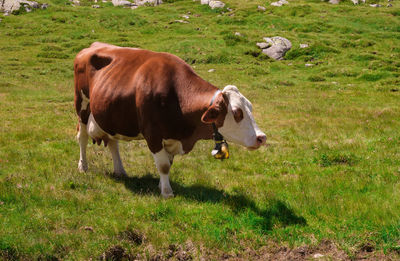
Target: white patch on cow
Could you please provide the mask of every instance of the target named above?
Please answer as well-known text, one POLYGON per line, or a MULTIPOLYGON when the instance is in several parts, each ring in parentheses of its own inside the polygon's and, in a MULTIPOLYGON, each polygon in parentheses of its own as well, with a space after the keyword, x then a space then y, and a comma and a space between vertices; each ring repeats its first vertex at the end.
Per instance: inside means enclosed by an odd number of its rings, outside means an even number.
POLYGON ((114 140, 110 140, 108 143, 108 146, 110 151, 112 155, 114 170, 114 174, 118 175, 119 176, 125 176, 127 175, 122 163, 122 161, 119 152, 119 148, 118 141, 114 140))
POLYGON ((108 134, 102 130, 97 123, 94 118, 92 114, 90 114, 89 117, 87 125, 87 131, 90 137, 94 138, 92 139, 101 138, 108 134))
POLYGON ((172 139, 165 139, 167 140, 163 140, 163 146, 164 148, 168 153, 169 154, 174 156, 180 154, 182 155, 186 153, 184 152, 182 144, 180 141, 172 139))
POLYGON ((110 151, 112 155, 114 169, 114 173, 118 175, 125 176, 126 174, 120 157, 119 150, 118 141, 115 139, 110 135, 101 129, 95 120, 92 114, 90 114, 89 117, 87 127, 87 132, 89 136, 95 139, 99 138, 102 139, 105 137, 109 137, 108 146, 110 151))
POLYGON ((79 143, 80 149, 80 158, 78 164, 78 170, 81 172, 86 172, 88 169, 86 154, 86 150, 88 142, 88 135, 86 127, 86 125, 81 122, 80 121, 79 131, 77 135, 77 138, 79 143))
POLYGON ((137 136, 135 137, 131 137, 119 134, 112 135, 105 132, 97 123, 94 118, 92 114, 89 115, 89 116, 87 128, 88 130, 89 136, 95 139, 98 138, 102 138, 106 136, 111 140, 121 140, 125 141, 138 140, 144 139, 143 135, 141 133, 137 136))
POLYGON ((83 110, 87 110, 87 108, 90 102, 89 98, 86 96, 85 95, 83 92, 83 90, 81 90, 81 96, 82 100, 81 105, 81 111, 83 110))
POLYGON ((226 95, 229 101, 228 110, 227 114, 225 118, 223 126, 219 128, 219 132, 223 135, 226 140, 233 142, 246 147, 250 149, 256 149, 265 142, 265 134, 260 130, 255 121, 252 115, 252 105, 239 91, 237 87, 232 85, 229 85, 224 88, 222 92, 226 95), (239 123, 235 121, 233 114, 233 110, 240 108, 243 112, 243 119, 239 123), (263 141, 261 144, 258 140, 258 137, 262 137, 263 141))
POLYGON ((161 195, 165 198, 168 198, 173 197, 173 191, 170 185, 169 178, 169 169, 171 165, 170 162, 170 156, 168 152, 163 148, 163 149, 153 155, 155 162, 155 164, 159 172, 160 178, 160 182, 159 186, 161 191, 161 195))

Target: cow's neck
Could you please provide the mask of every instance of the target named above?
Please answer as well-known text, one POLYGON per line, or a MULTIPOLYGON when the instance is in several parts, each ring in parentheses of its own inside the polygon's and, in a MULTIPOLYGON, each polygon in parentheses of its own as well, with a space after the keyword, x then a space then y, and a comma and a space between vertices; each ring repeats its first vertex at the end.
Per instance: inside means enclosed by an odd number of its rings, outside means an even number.
POLYGON ((204 113, 210 106, 210 102, 218 88, 201 79, 198 83, 192 83, 187 89, 187 93, 185 101, 183 105, 184 109, 187 114, 189 120, 194 127, 193 132, 191 136, 183 140, 183 148, 185 152, 191 151, 193 147, 198 140, 208 140, 213 138, 213 129, 211 124, 207 124, 201 121, 201 118, 204 113))

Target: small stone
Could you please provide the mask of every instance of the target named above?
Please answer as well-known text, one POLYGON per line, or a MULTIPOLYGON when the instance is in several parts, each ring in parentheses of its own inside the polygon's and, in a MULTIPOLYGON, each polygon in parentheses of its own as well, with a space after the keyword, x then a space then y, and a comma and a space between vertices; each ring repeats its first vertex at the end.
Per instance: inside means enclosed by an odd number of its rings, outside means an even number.
POLYGON ((18 184, 15 186, 19 189, 23 188, 22 187, 22 185, 20 184, 18 184))
POLYGON ((279 2, 273 2, 269 5, 279 7, 283 5, 279 2))
POLYGON ((190 22, 183 20, 174 20, 174 22, 179 23, 185 23, 186 24, 190 22))
POLYGON ((102 0, 103 3, 107 3, 107 0, 102 0))
POLYGON ((42 4, 40 8, 43 9, 43 10, 48 8, 48 4, 47 3, 43 3, 45 4, 42 4))
POLYGON ((231 8, 227 8, 228 13, 229 12, 232 12, 234 10, 231 8))
POLYGON ((85 225, 84 230, 88 231, 93 232, 93 228, 89 226, 86 226, 85 225))
POLYGON ((239 32, 235 32, 235 36, 242 36, 239 32))
POLYGON ((201 0, 201 5, 208 5, 210 1, 211 0, 201 0))
POLYGON ((219 1, 211 0, 210 2, 209 0, 209 6, 212 8, 210 9, 222 8, 226 5, 223 2, 219 1))
POLYGON ((136 5, 129 7, 132 9, 137 9, 139 7, 136 5))
POLYGON ((340 0, 329 0, 329 3, 334 4, 339 4, 340 2, 340 0))
POLYGON ((11 14, 7 11, 6 10, 3 14, 3 16, 9 16, 11 14))
POLYGON ((209 69, 208 72, 211 73, 215 71, 215 69, 209 69))
POLYGON ((373 8, 381 7, 381 5, 379 4, 370 4, 370 7, 375 7, 373 8))
POLYGON ((183 18, 187 19, 191 18, 187 15, 182 15, 183 18))
POLYGON ((100 8, 100 5, 92 5, 92 8, 100 8))
POLYGON ((315 65, 313 64, 307 63, 306 62, 305 67, 311 67, 315 65))
POLYGON ((350 0, 352 1, 354 5, 358 5, 359 4, 359 0, 350 0))
POLYGON ((0 205, 4 205, 4 202, 0 201, 0 205))
POLYGON ((320 258, 324 257, 324 255, 317 253, 313 255, 313 258, 317 259, 320 258))
POLYGON ((392 7, 393 5, 389 3, 388 5, 387 3, 387 7, 392 7))
POLYGON ((279 0, 279 1, 271 3, 270 5, 272 6, 276 6, 279 7, 283 5, 289 4, 289 2, 285 0, 279 0))
POLYGON ((256 8, 260 11, 264 11, 262 12, 266 11, 266 8, 263 6, 259 6, 256 8))
POLYGON ((300 48, 304 49, 302 48, 307 48, 310 46, 307 44, 300 44, 300 48))

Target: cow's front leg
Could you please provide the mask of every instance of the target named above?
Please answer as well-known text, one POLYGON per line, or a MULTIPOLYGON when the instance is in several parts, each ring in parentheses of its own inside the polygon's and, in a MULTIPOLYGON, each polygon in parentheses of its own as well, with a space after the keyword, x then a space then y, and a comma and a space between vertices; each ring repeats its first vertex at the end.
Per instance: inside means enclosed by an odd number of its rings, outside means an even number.
POLYGON ((119 152, 119 148, 118 141, 114 140, 109 140, 108 145, 110 151, 112 155, 114 170, 114 174, 116 174, 118 176, 125 176, 127 175, 122 163, 121 158, 119 152))
POLYGON ((79 122, 79 128, 77 136, 77 139, 79 143, 80 149, 80 158, 78 164, 78 170, 81 172, 86 172, 88 169, 86 154, 86 150, 88 142, 88 135, 86 127, 86 125, 81 122, 79 122))
POLYGON ((157 168, 160 176, 160 181, 159 186, 161 191, 161 195, 165 198, 169 198, 174 196, 173 191, 170 185, 169 178, 169 173, 170 167, 172 163, 171 160, 171 156, 166 152, 164 148, 162 150, 154 154, 153 155, 155 162, 157 168))

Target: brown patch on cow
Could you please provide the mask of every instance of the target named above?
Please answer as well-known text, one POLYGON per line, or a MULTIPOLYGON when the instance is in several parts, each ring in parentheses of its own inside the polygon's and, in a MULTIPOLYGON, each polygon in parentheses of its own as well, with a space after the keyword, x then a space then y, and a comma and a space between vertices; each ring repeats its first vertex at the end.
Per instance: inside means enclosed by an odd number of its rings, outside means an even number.
POLYGON ((236 108, 238 109, 233 110, 233 115, 236 122, 239 123, 243 118, 243 112, 241 108, 236 108))
POLYGON ((100 56, 96 54, 94 54, 90 59, 90 64, 97 70, 99 70, 110 64, 112 61, 111 57, 104 56, 100 56))
POLYGON ((160 167, 160 172, 163 174, 168 174, 170 169, 170 165, 166 164, 162 164, 160 167))

